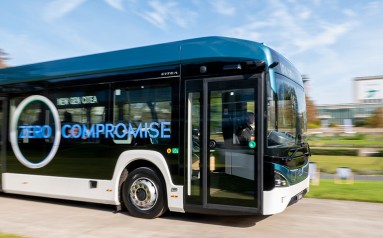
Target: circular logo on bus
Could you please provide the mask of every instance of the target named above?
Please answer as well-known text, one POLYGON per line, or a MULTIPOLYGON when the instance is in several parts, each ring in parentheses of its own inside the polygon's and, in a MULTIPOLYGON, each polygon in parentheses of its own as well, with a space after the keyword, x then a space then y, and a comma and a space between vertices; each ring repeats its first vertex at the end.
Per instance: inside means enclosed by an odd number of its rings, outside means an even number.
MULTIPOLYGON (((53 159, 56 154, 59 147, 60 142, 61 138, 61 124, 59 114, 54 104, 47 98, 43 96, 38 95, 34 95, 26 98, 18 105, 13 115, 11 120, 10 131, 10 140, 12 148, 17 159, 26 167, 34 169, 41 168, 45 166, 53 159), (18 142, 18 124, 21 114, 26 107, 30 104, 37 101, 39 101, 45 104, 49 109, 53 115, 54 123, 55 136, 52 147, 48 155, 44 159, 37 163, 34 163, 25 158, 20 149, 18 142)), ((39 129, 41 138, 47 138, 52 133, 52 129, 48 126, 40 126, 39 129)))

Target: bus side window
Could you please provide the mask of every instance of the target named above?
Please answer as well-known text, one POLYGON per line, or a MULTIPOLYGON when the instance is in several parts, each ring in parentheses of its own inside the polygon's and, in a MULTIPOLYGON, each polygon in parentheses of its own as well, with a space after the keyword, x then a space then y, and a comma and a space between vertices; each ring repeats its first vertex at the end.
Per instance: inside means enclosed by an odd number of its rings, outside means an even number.
POLYGON ((50 97, 56 106, 61 121, 62 133, 62 137, 65 142, 97 143, 101 143, 105 133, 100 125, 104 125, 106 122, 106 106, 109 92, 107 90, 99 88, 92 88, 80 86, 75 87, 70 87, 57 89, 57 91, 52 90, 50 97), (98 132, 93 128, 99 128, 98 132))
POLYGON ((170 128, 172 115, 171 100, 171 87, 166 85, 139 85, 141 86, 114 89, 114 104, 113 123, 116 127, 119 123, 121 128, 126 128, 126 132, 119 138, 115 138, 114 142, 118 144, 131 144, 135 145, 150 144, 168 144, 170 141, 170 128))

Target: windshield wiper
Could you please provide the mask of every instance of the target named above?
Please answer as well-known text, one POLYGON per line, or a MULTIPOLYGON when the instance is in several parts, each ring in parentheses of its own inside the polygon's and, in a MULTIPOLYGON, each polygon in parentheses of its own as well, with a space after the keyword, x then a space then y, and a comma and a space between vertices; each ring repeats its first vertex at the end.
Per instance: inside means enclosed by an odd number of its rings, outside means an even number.
POLYGON ((288 151, 293 154, 286 156, 280 156, 266 155, 264 156, 275 160, 279 160, 284 162, 288 162, 294 159, 295 158, 306 156, 311 156, 311 151, 308 143, 304 142, 300 142, 298 145, 300 146, 298 147, 292 148, 288 151), (301 152, 299 151, 303 151, 303 153, 297 155, 297 152, 301 152))
POLYGON ((307 156, 311 156, 311 151, 308 143, 304 142, 301 142, 299 143, 300 147, 298 147, 290 149, 290 153, 291 152, 293 153, 285 158, 287 159, 285 160, 290 161, 293 159, 297 157, 307 156), (301 152, 299 151, 304 151, 304 153, 297 155, 296 154, 297 152, 301 152))

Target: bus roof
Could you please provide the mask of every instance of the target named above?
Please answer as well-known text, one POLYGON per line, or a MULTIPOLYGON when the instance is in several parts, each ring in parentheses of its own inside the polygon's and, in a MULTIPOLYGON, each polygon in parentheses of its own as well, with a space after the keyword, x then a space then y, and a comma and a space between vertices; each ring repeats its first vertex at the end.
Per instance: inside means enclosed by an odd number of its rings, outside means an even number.
POLYGON ((118 71, 176 64, 182 64, 192 62, 201 59, 212 59, 232 58, 255 59, 262 60, 268 63, 270 58, 268 48, 262 44, 250 41, 224 37, 204 37, 161 44, 103 53, 32 64, 21 66, 5 68, 0 70, 0 85, 46 80, 56 78, 62 78, 86 75, 92 74, 107 73, 118 71))
POLYGON ((129 70, 147 68, 207 61, 219 61, 232 58, 247 60, 263 60, 268 66, 275 61, 279 61, 279 65, 275 68, 276 72, 280 73, 302 84, 300 75, 297 69, 287 60, 281 55, 263 44, 251 41, 239 39, 223 37, 204 37, 192 39, 141 47, 96 54, 33 64, 21 66, 5 68, 0 70, 0 86, 2 85, 22 83, 72 77, 79 77, 87 75, 110 73, 129 70))

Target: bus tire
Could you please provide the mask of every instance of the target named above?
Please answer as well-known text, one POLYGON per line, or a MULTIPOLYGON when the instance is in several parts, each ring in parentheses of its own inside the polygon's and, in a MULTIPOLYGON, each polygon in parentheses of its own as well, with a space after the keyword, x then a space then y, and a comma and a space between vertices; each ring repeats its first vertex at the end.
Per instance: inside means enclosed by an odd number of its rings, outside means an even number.
POLYGON ((146 167, 141 167, 143 168, 138 168, 129 173, 127 179, 124 183, 122 189, 122 197, 125 205, 129 213, 133 216, 137 217, 150 219, 155 218, 160 216, 167 210, 166 193, 165 187, 163 182, 161 178, 153 169, 146 167))

